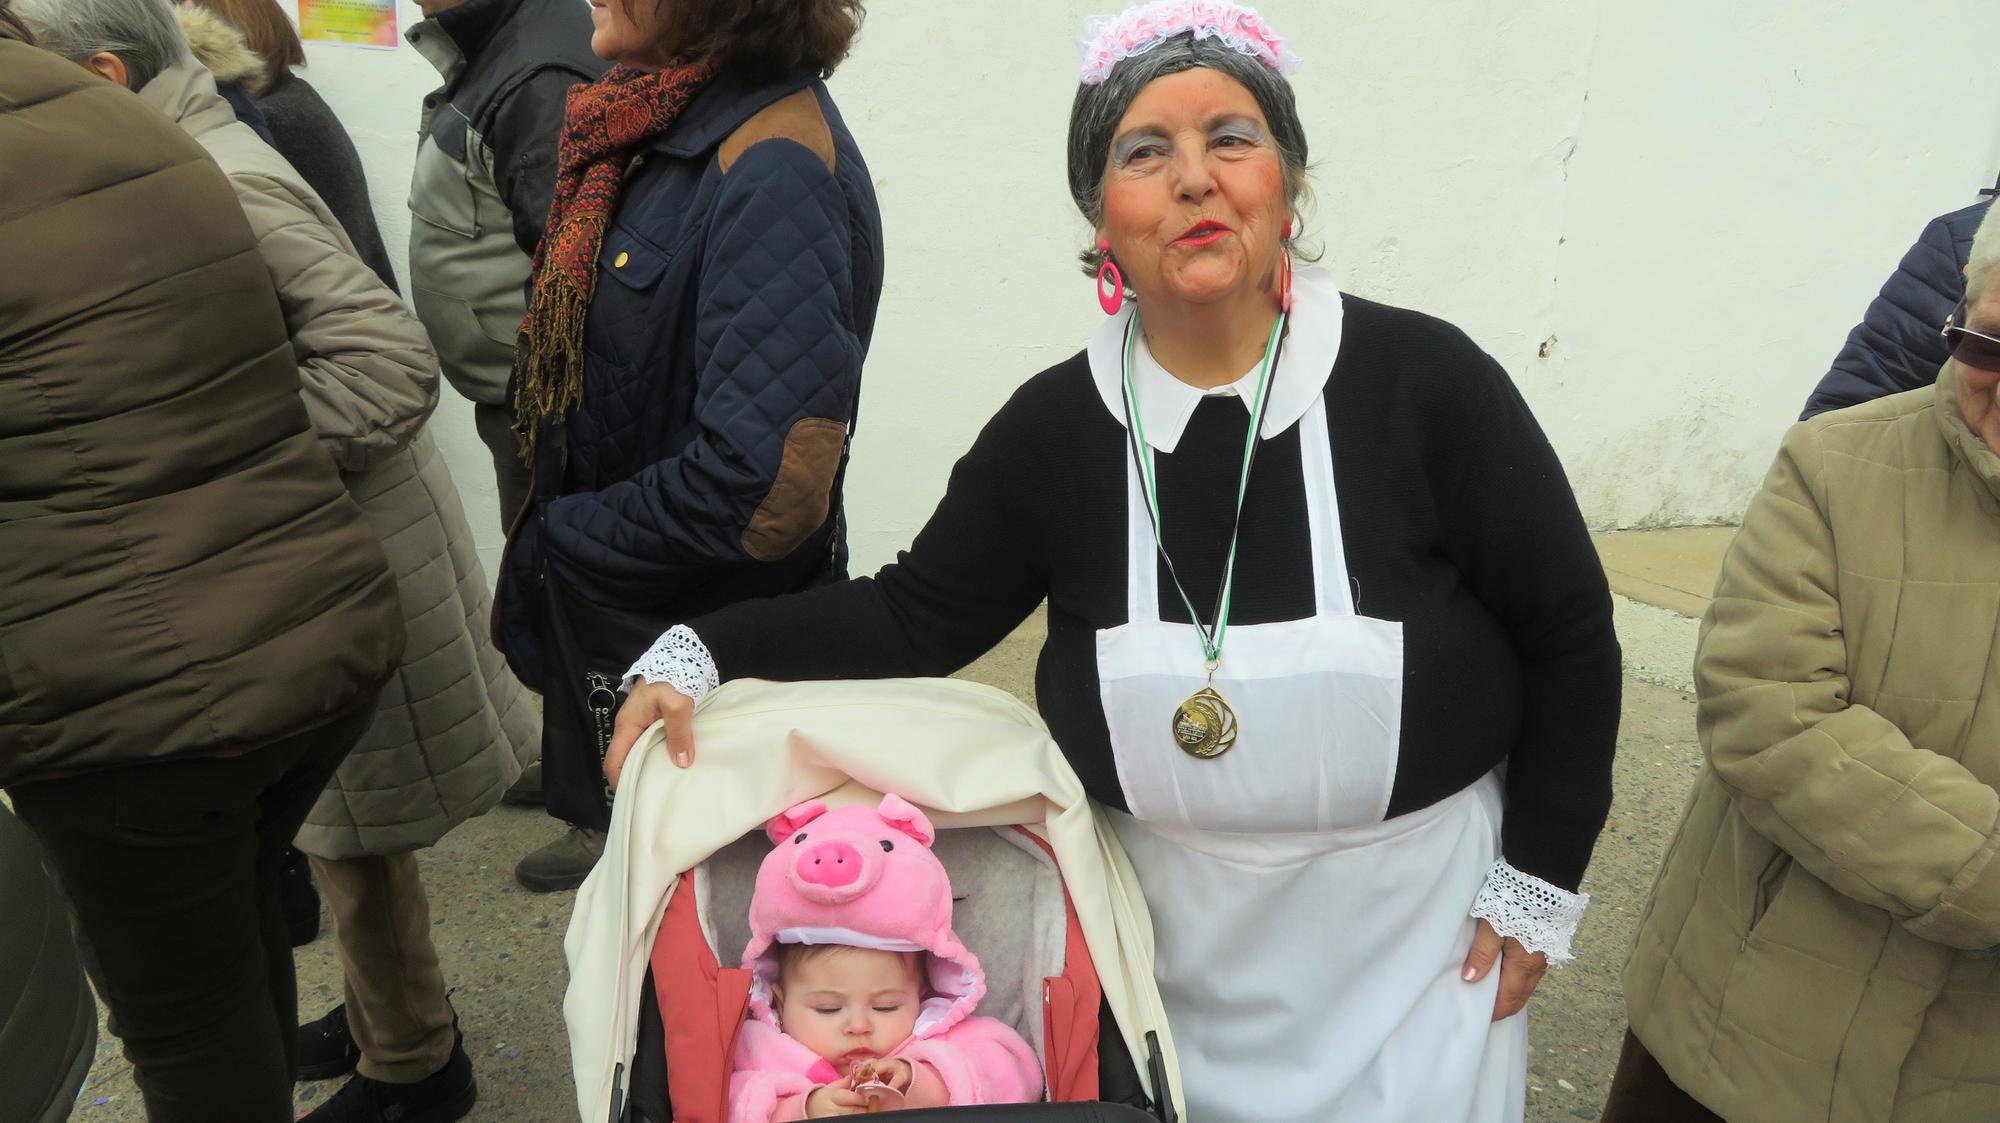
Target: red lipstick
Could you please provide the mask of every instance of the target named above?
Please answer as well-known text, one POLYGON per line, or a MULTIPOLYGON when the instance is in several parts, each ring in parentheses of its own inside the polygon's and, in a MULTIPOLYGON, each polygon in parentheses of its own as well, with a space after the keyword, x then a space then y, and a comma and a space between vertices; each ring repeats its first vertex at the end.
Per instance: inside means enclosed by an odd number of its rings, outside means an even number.
POLYGON ((1213 244, 1232 232, 1228 226, 1212 220, 1204 220, 1197 223, 1176 239, 1174 244, 1196 248, 1205 247, 1213 244))

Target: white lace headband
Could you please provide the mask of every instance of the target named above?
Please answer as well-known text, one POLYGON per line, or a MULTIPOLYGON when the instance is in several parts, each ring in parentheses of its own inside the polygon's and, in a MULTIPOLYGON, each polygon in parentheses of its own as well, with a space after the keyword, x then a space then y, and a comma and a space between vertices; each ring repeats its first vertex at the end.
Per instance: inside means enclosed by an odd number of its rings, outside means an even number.
POLYGON ((1283 75, 1295 72, 1302 61, 1254 9, 1223 0, 1155 0, 1142 6, 1133 6, 1114 16, 1094 16, 1086 20, 1079 43, 1084 55, 1081 81, 1088 86, 1103 83, 1118 63, 1151 51, 1176 36, 1192 32, 1197 39, 1212 38, 1242 54, 1258 59, 1283 75))

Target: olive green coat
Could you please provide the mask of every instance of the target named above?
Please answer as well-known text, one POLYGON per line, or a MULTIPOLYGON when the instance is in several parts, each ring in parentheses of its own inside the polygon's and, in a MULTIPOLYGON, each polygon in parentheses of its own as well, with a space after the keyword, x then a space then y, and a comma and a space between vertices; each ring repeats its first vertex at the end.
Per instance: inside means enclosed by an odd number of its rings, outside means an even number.
POLYGON ((1642 920, 1624 980, 1633 1030, 1677 1084, 1732 1123, 1961 1123, 2000 1119, 2000 959, 1985 953, 2000 941, 2000 681, 2000 460, 1969 429, 1956 399, 1957 367, 1949 363, 1935 386, 1818 417, 1791 430, 1728 555, 1702 633, 1696 668, 1699 736, 1708 759, 1642 920))
POLYGON ((387 677, 404 647, 404 630, 385 556, 310 426, 280 305, 243 211, 223 174, 195 142, 124 91, 55 55, 0 37, 0 513, 0 785, 162 759, 246 752, 311 729, 347 712, 387 677))

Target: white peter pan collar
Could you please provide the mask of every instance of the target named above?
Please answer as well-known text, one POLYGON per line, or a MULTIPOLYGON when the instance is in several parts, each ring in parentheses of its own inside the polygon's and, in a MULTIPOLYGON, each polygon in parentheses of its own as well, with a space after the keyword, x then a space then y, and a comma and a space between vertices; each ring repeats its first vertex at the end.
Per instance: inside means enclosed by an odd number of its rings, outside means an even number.
MULTIPOLYGON (((1338 282, 1327 269, 1306 266, 1295 271, 1293 309, 1260 434, 1266 440, 1288 430, 1318 401, 1340 350, 1343 307, 1338 282)), ((1155 360, 1142 335, 1134 351, 1134 380, 1147 443, 1160 453, 1172 454, 1196 407, 1204 397, 1235 396, 1247 410, 1256 390, 1258 369, 1253 368, 1236 382, 1203 391, 1177 379, 1155 360)), ((1130 301, 1121 312, 1106 319, 1095 332, 1087 350, 1092 376, 1106 409, 1124 426, 1123 355, 1126 325, 1137 308, 1130 301)))

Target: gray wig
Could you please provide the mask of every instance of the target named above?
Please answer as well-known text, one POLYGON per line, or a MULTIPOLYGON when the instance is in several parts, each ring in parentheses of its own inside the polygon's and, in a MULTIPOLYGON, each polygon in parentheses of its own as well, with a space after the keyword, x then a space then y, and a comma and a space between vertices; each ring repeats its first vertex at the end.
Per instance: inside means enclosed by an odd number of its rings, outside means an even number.
MULTIPOLYGON (((1119 62, 1102 84, 1080 86, 1074 99, 1068 137, 1067 160, 1070 194, 1084 217, 1094 228, 1103 220, 1103 185, 1116 128, 1141 90, 1155 80, 1198 68, 1215 70, 1237 81, 1250 92, 1266 119, 1279 152, 1288 198, 1295 212, 1306 202, 1308 146, 1290 83, 1269 65, 1212 39, 1197 39, 1191 32, 1178 35, 1146 53, 1119 62)), ((1082 255, 1087 272, 1095 273, 1103 257, 1094 246, 1082 255)))
POLYGON ((31 29, 41 47, 77 63, 104 51, 116 55, 125 63, 130 88, 137 92, 161 72, 188 57, 188 43, 167 0, 12 0, 17 15, 31 29))

